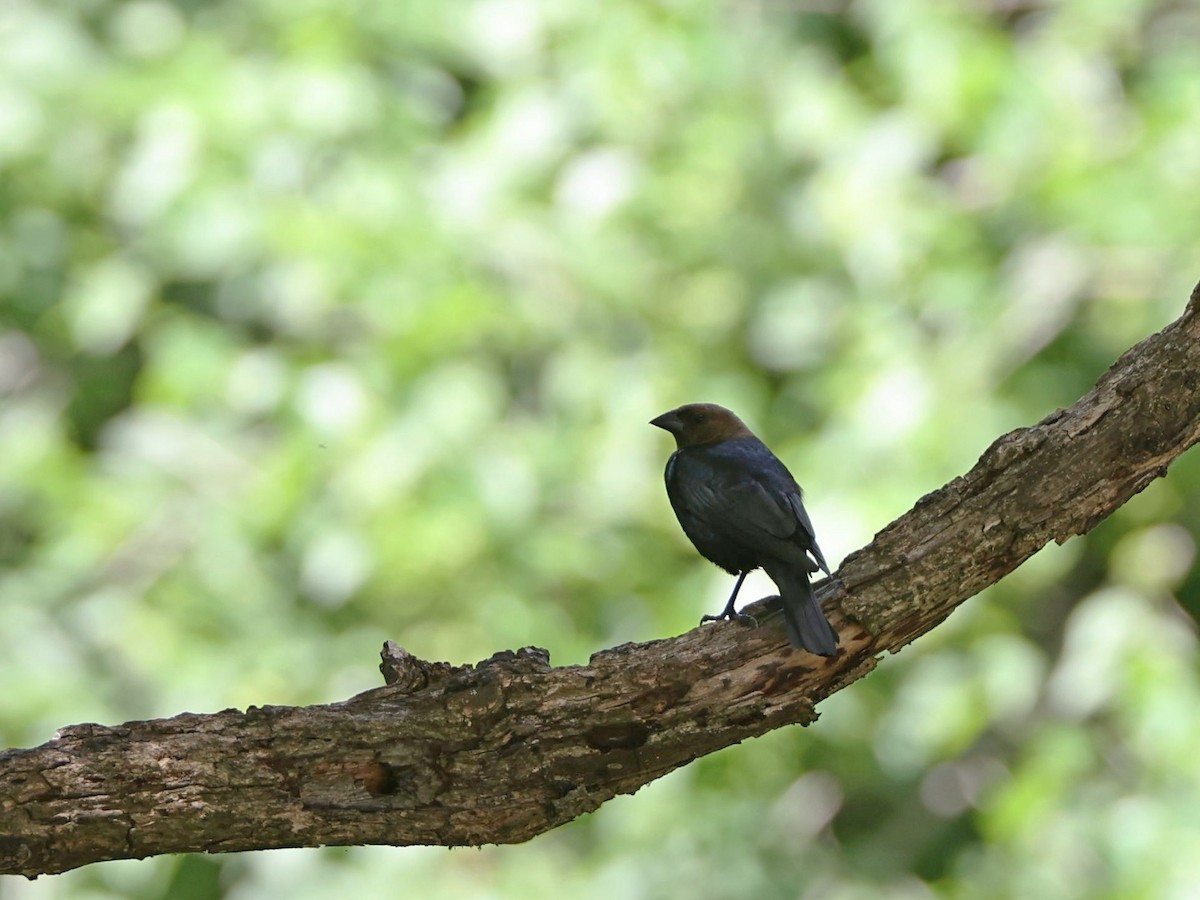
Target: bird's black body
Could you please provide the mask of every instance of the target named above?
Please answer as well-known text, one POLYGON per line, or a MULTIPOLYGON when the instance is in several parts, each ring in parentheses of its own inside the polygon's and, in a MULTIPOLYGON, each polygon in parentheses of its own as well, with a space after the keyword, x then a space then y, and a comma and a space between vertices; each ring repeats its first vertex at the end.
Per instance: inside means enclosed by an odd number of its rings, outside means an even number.
POLYGON ((685 532, 702 555, 734 576, 760 567, 767 558, 797 564, 806 571, 828 570, 815 539, 811 522, 803 506, 801 490, 789 472, 773 453, 757 438, 739 438, 709 446, 679 449, 669 458, 665 475, 668 496, 685 532))
POLYGON ((693 404, 668 413, 653 421, 675 434, 679 447, 668 461, 665 474, 668 497, 685 533, 703 556, 740 579, 722 617, 734 617, 733 603, 745 573, 762 567, 778 586, 783 603, 785 625, 792 644, 823 656, 836 653, 837 636, 825 618, 812 593, 808 577, 819 570, 830 573, 802 500, 801 490, 783 463, 728 410, 709 404, 693 404))

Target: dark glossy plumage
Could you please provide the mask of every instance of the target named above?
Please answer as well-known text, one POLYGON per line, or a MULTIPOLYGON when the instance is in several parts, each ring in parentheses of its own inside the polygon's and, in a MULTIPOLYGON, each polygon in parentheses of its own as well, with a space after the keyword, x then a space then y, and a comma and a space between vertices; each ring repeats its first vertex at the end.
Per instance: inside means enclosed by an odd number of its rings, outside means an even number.
POLYGON ((829 571, 803 503, 801 490, 785 466, 731 411, 714 404, 689 404, 661 415, 650 422, 674 434, 678 448, 668 461, 665 474, 668 497, 683 529, 702 556, 739 578, 726 608, 718 618, 735 618, 734 602, 746 573, 762 567, 780 589, 786 630, 793 645, 820 655, 834 655, 838 639, 812 594, 809 577, 812 572, 829 571))

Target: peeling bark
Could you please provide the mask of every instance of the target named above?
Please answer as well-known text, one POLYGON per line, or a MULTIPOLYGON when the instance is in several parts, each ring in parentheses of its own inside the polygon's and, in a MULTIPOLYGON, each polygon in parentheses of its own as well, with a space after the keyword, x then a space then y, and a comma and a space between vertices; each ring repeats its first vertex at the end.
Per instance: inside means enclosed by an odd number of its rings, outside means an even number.
POLYGON ((944 620, 956 606, 1010 572, 1045 544, 1085 533, 1144 487, 1200 437, 1200 285, 1181 319, 1127 352, 1077 404, 996 440, 969 472, 927 496, 848 559, 817 591, 842 641, 837 656, 827 659, 792 650, 764 600, 757 630, 730 623, 703 626, 677 637, 598 652, 586 666, 551 667, 545 650, 504 651, 472 667, 424 662, 387 643, 382 667, 387 685, 339 703, 301 708, 265 707, 106 726, 73 725, 39 748, 0 752, 0 874, 58 873, 100 860, 194 851, 212 852, 320 845, 385 844, 471 845, 519 842, 562 824, 705 754, 785 725, 814 722, 816 703, 871 671, 883 651, 895 651, 944 620))

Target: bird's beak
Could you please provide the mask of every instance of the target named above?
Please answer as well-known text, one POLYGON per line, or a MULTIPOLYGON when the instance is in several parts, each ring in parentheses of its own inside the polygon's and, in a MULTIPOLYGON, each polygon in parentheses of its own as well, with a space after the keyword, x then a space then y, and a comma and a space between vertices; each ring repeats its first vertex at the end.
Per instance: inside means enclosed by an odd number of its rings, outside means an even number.
POLYGON ((677 434, 682 427, 682 423, 675 411, 672 410, 650 420, 650 424, 663 429, 673 434, 677 434))

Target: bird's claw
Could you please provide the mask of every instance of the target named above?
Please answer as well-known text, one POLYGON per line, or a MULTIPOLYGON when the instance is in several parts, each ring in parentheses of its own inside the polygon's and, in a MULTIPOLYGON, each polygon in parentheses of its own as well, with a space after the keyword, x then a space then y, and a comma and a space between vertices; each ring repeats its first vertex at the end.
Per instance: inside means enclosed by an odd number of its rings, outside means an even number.
POLYGON ((751 615, 729 611, 716 615, 704 615, 701 619, 701 624, 711 621, 722 621, 728 619, 729 621, 754 627, 758 626, 757 620, 751 615))

